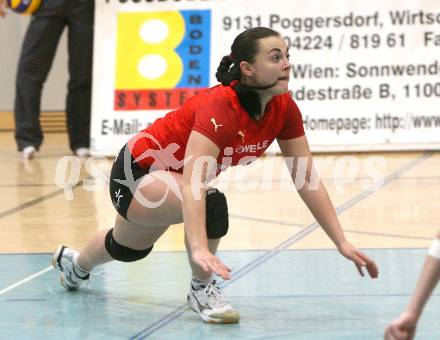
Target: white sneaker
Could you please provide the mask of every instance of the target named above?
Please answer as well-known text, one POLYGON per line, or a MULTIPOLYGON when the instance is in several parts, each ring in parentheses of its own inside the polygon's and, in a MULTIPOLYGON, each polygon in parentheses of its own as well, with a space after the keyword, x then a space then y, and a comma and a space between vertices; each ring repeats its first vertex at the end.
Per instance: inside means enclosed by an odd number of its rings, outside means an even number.
POLYGON ((60 245, 53 255, 52 259, 52 263, 53 267, 61 271, 61 285, 65 288, 69 290, 75 290, 81 287, 81 285, 87 281, 90 277, 90 273, 86 271, 79 267, 76 263, 77 258, 79 254, 78 252, 72 249, 62 245, 60 245))
POLYGON ((220 288, 217 285, 215 279, 205 287, 197 290, 191 285, 187 299, 190 309, 199 314, 203 321, 210 323, 217 323, 221 324, 238 323, 240 319, 239 313, 231 307, 220 288))
POLYGON ((81 147, 79 148, 74 150, 74 154, 79 157, 86 157, 90 156, 90 149, 85 147, 81 147))
POLYGON ((33 146, 25 146, 22 151, 22 155, 23 159, 28 160, 34 158, 36 152, 36 148, 33 146))

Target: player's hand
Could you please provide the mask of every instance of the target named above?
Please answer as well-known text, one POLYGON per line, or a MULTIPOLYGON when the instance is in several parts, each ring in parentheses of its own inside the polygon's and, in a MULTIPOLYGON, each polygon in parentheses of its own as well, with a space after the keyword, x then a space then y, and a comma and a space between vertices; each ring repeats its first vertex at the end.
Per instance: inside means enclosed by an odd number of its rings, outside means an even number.
POLYGON ((347 241, 345 241, 339 245, 338 249, 341 254, 348 259, 354 262, 361 276, 364 276, 363 267, 367 267, 366 268, 371 278, 378 278, 379 271, 374 261, 367 256, 347 241))
POLYGON ((411 340, 414 338, 417 324, 418 317, 414 314, 407 312, 403 312, 398 318, 394 320, 389 324, 385 330, 384 339, 387 340, 411 340))
POLYGON ((211 253, 210 253, 208 249, 199 249, 201 250, 196 250, 192 252, 192 257, 194 262, 200 266, 206 272, 213 272, 228 281, 231 277, 231 269, 221 262, 219 258, 211 253))
POLYGON ((3 17, 7 14, 6 8, 7 8, 6 2, 4 0, 0 0, 0 16, 3 17))

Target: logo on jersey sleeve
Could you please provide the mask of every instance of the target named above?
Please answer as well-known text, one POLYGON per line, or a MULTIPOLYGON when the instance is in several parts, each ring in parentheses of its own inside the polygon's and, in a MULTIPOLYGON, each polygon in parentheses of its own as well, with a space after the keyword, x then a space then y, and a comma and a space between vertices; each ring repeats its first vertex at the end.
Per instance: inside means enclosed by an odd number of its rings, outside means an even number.
POLYGON ((217 124, 215 120, 215 118, 211 118, 210 122, 214 125, 215 132, 217 132, 218 127, 222 127, 224 125, 222 124, 217 124))
POLYGON ((243 143, 244 143, 245 134, 241 129, 240 131, 239 129, 238 134, 241 138, 243 143))
POLYGON ((182 10, 176 11, 122 13, 118 14, 117 28, 115 90, 114 109, 119 110, 171 109, 181 106, 185 100, 202 89, 209 87, 210 41, 211 10, 182 10))

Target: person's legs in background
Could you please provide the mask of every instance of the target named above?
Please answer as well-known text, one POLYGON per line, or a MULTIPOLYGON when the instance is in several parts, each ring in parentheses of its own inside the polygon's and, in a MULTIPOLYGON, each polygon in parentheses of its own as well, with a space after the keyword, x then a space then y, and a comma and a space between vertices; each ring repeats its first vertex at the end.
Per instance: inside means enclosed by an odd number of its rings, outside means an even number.
POLYGON ((60 37, 65 24, 64 19, 55 11, 43 2, 42 6, 33 16, 28 27, 23 43, 19 60, 16 81, 16 92, 14 113, 16 130, 15 135, 18 150, 22 152, 24 158, 32 158, 39 149, 43 141, 43 135, 39 119, 40 113, 40 105, 43 86, 52 64, 60 37))

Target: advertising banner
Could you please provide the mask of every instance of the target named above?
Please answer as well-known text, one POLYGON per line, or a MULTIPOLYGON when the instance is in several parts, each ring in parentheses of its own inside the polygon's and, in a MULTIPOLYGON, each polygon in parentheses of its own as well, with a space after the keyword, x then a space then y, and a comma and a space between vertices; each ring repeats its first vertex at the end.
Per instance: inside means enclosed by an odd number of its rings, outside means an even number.
MULTIPOLYGON (((440 149, 440 2, 433 0, 427 1, 371 0, 367 2, 355 2, 347 0, 324 1, 254 0, 107 0, 97 2, 95 17, 95 30, 92 123, 92 152, 97 155, 114 155, 131 136, 168 112, 177 108, 189 97, 204 89, 217 84, 215 73, 221 58, 229 53, 234 38, 245 29, 258 26, 266 26, 280 32, 289 48, 292 65, 290 90, 303 115, 303 123, 313 151, 348 151, 440 149)), ((275 142, 270 150, 279 150, 275 142)))

